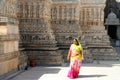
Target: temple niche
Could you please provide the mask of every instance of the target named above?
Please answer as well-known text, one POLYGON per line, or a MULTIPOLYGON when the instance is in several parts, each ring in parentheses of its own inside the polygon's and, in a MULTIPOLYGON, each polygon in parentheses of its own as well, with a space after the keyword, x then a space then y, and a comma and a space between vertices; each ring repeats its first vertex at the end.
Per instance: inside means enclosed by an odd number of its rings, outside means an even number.
POLYGON ((106 2, 106 6, 104 10, 105 12, 105 19, 104 17, 105 21, 104 19, 105 24, 105 28, 107 31, 107 33, 110 37, 111 44, 116 50, 120 55, 120 34, 119 36, 120 30, 120 14, 119 16, 120 12, 120 2, 117 2, 117 0, 116 1, 114 0, 107 0, 106 2))

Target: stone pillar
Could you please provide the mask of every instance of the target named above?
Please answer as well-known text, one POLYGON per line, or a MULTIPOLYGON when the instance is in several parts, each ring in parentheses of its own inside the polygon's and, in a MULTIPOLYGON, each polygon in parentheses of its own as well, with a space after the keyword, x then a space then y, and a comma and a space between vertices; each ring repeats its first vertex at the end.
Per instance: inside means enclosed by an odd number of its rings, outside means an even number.
POLYGON ((18 58, 19 52, 19 36, 18 25, 18 21, 16 17, 16 0, 0 0, 0 75, 3 75, 13 71, 17 71, 19 62, 18 58))

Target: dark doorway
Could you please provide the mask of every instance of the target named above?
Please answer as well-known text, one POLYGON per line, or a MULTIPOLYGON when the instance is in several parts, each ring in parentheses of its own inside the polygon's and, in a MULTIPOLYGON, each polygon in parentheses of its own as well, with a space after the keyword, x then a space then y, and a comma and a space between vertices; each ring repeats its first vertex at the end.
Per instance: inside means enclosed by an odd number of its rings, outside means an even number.
POLYGON ((108 35, 109 35, 111 39, 115 39, 116 41, 117 37, 117 27, 115 25, 112 25, 108 26, 108 35))

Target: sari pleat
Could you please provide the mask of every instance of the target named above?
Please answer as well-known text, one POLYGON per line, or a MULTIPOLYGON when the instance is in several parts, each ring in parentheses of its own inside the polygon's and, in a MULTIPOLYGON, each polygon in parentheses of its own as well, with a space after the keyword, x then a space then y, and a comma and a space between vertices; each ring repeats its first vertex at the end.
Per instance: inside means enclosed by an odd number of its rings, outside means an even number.
POLYGON ((70 78, 77 78, 80 72, 80 70, 82 63, 80 60, 75 60, 71 62, 70 65, 70 69, 67 76, 70 78))

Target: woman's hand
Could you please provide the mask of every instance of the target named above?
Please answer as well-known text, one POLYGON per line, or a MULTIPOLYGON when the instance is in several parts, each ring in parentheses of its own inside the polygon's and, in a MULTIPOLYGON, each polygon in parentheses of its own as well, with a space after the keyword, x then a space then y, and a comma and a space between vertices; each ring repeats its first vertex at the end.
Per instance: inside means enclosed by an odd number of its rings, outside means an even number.
POLYGON ((84 55, 82 50, 82 60, 84 60, 84 55))
POLYGON ((71 54, 70 53, 70 49, 67 56, 67 60, 70 61, 71 54))
POLYGON ((70 61, 70 57, 68 55, 67 60, 70 61))

